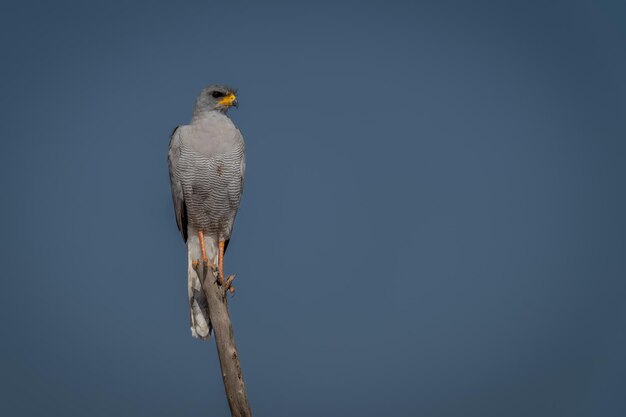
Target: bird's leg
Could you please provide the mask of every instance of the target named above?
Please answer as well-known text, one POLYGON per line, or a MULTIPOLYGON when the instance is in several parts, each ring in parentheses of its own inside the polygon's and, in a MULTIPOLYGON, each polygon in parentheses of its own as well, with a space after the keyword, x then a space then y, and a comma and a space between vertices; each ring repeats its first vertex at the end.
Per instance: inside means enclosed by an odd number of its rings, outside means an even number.
POLYGON ((224 265, 223 267, 224 262, 225 242, 224 240, 219 240, 218 264, 219 273, 218 271, 218 277, 220 284, 224 286, 225 291, 228 290, 233 294, 235 291, 235 287, 231 284, 235 277, 235 275, 230 275, 226 280, 224 277, 224 265))
POLYGON ((220 285, 223 285, 224 281, 224 277, 223 262, 225 247, 225 241, 220 239, 218 244, 219 248, 218 255, 218 278, 220 285))
MULTIPOLYGON (((204 239, 204 235, 202 230, 199 230, 198 233, 199 240, 201 251, 202 260, 205 266, 210 268, 215 269, 215 265, 209 262, 206 253, 205 243, 204 239)), ((193 261, 196 262, 198 261, 193 261)))
POLYGON ((206 255, 205 243, 204 238, 203 231, 199 229, 198 234, 200 244, 202 260, 205 262, 208 262, 208 259, 206 255))

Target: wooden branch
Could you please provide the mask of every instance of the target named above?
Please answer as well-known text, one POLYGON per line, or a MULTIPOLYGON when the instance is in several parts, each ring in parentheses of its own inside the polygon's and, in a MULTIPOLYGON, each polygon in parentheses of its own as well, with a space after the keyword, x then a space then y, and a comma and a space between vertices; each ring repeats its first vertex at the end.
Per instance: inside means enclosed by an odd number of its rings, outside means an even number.
POLYGON ((247 398, 240 363, 228 310, 228 302, 227 298, 228 288, 218 285, 217 278, 217 271, 213 268, 209 268, 206 263, 200 262, 197 271, 207 299, 210 319, 216 343, 224 385, 232 417, 251 417, 252 413, 247 398))

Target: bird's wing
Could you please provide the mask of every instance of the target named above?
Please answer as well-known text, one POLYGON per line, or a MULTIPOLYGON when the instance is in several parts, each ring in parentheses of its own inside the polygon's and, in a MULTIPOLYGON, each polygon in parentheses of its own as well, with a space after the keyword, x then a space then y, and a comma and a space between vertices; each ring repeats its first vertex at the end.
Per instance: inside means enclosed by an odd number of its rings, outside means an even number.
MULTIPOLYGON (((240 199, 243 193, 246 166, 245 149, 245 143, 242 136, 240 131, 237 128, 236 133, 235 142, 241 143, 242 149, 242 156, 240 164, 239 190, 232 195, 235 196, 233 203, 234 205, 239 206, 240 199)), ((225 253, 228 246, 230 239, 225 241, 225 253)))
POLYGON ((239 138, 239 139, 243 145, 243 155, 241 160, 240 173, 241 177, 240 184, 241 189, 240 190, 240 194, 243 194, 244 186, 244 182, 246 166, 245 149, 245 143, 242 136, 240 131, 237 128, 237 134, 239 138))
POLYGON ((181 129, 179 125, 173 131, 170 137, 168 156, 168 163, 172 195, 177 225, 185 242, 187 241, 187 214, 182 185, 177 175, 177 165, 180 157, 181 139, 181 129))

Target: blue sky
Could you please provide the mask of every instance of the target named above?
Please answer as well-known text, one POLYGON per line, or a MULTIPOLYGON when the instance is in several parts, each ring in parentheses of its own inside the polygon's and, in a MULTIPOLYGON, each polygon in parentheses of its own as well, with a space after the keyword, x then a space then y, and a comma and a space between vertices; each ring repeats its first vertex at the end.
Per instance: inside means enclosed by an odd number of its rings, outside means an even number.
POLYGON ((624 179, 626 89, 625 8, 610 2, 325 2, 182 2, 108 2, 6 3, 1 14, 3 59, 0 104, 4 131, 0 163, 3 193, 0 309, 4 318, 0 414, 15 416, 154 416, 228 415, 214 345, 192 340, 188 326, 185 249, 174 222, 165 158, 169 134, 176 125, 188 122, 196 95, 205 84, 224 83, 238 87, 240 108, 230 113, 246 138, 248 164, 245 192, 226 260, 226 273, 237 273, 237 295, 229 302, 251 405, 256 416, 529 416, 623 416, 626 410, 622 389, 626 376, 626 350, 624 179))

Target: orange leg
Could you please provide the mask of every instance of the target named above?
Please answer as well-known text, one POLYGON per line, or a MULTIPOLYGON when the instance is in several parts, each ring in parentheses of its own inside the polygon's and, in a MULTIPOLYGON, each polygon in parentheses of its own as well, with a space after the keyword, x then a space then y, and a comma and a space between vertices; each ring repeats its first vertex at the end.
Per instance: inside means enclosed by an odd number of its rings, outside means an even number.
POLYGON ((219 240, 219 252, 218 257, 219 279, 220 283, 224 283, 224 272, 223 263, 225 247, 225 241, 223 240, 219 240))
POLYGON ((202 230, 198 231, 199 241, 200 242, 202 259, 204 262, 208 262, 208 259, 206 253, 204 237, 203 232, 202 230))

